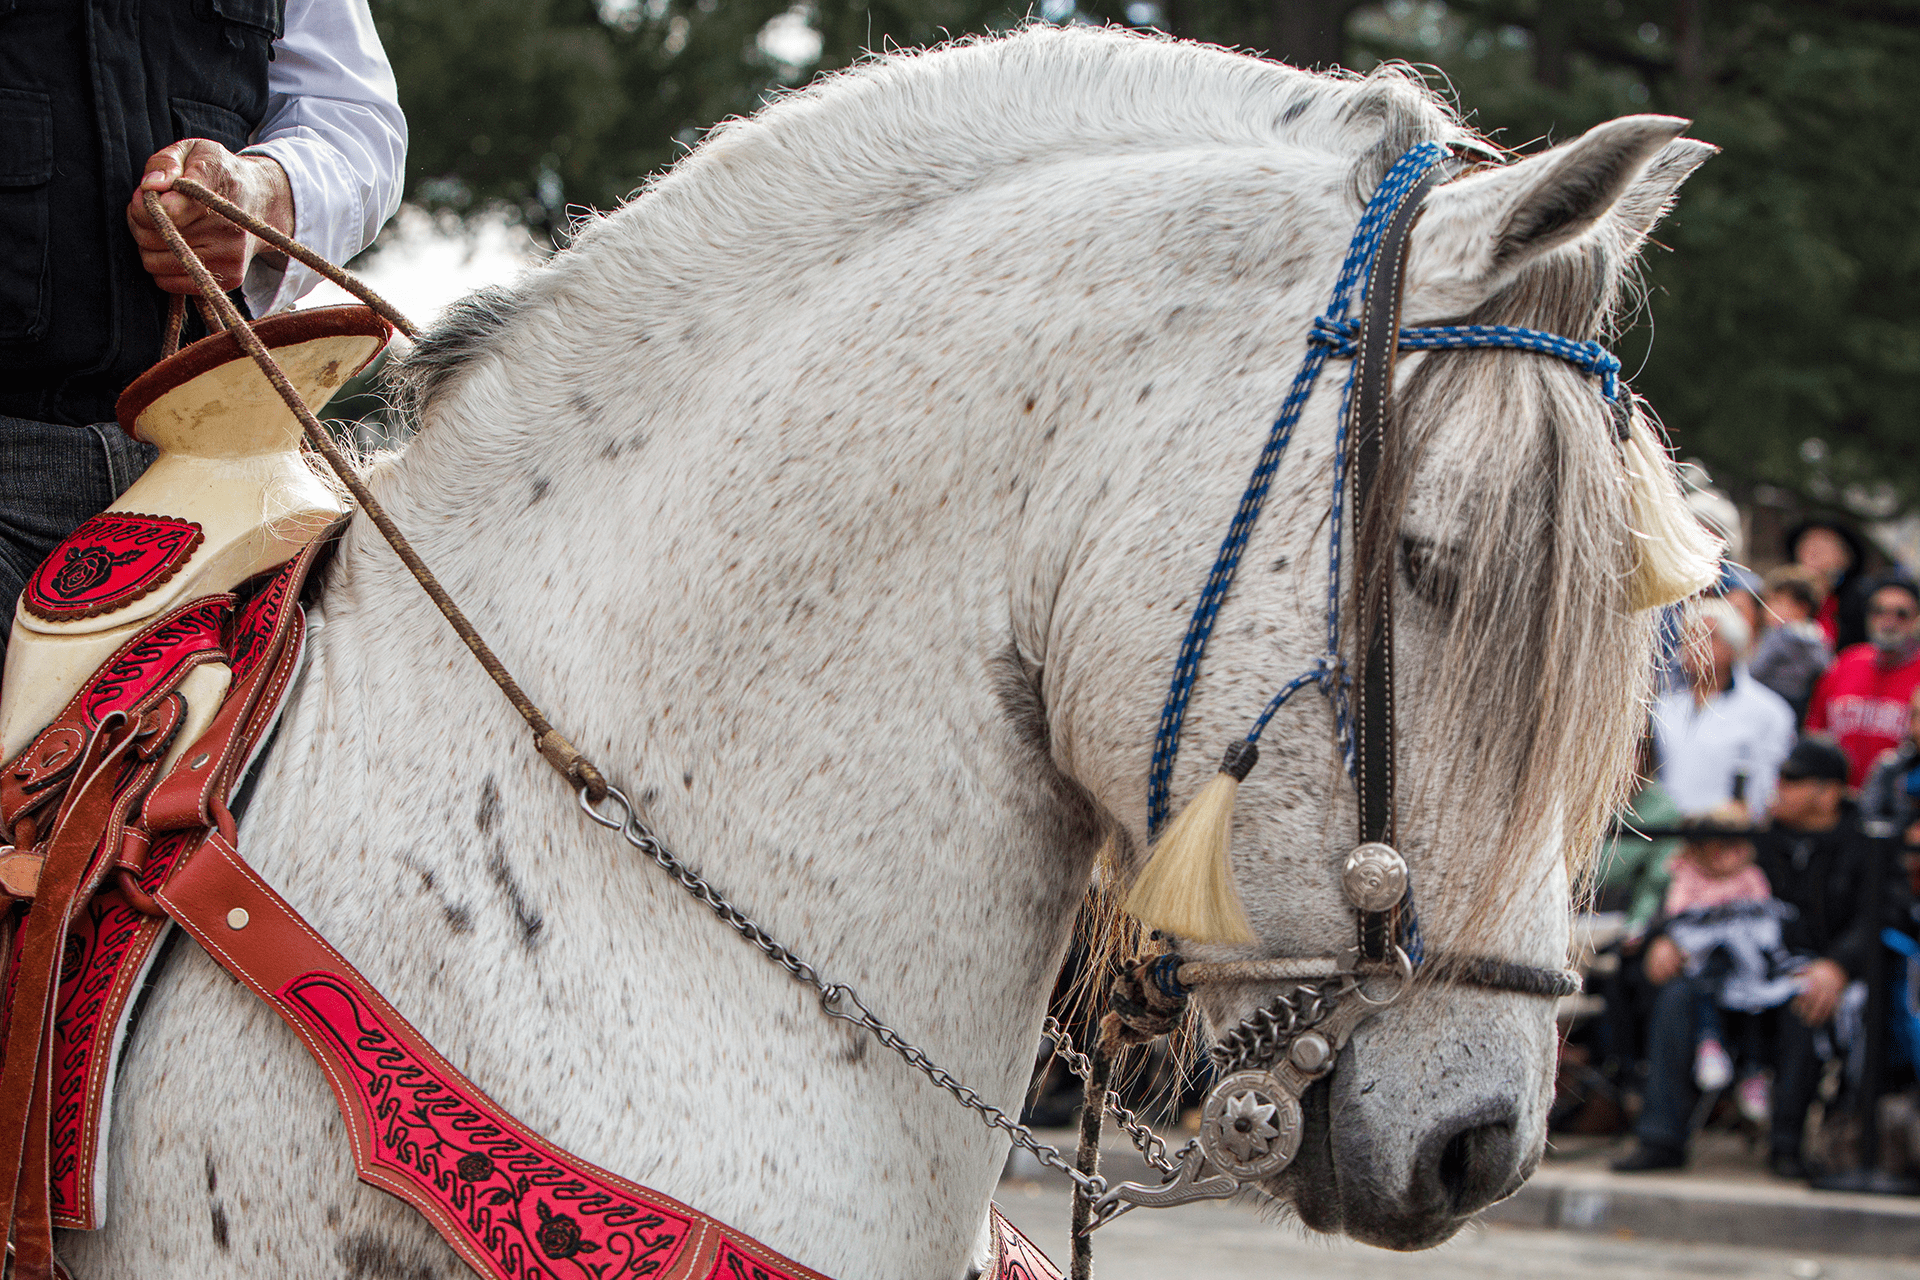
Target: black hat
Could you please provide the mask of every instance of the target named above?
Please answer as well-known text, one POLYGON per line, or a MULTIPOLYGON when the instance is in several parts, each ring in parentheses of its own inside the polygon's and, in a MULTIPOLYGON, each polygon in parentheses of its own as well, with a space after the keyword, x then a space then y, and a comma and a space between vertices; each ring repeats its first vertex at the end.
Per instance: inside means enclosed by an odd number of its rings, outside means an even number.
POLYGON ((1798 543, 1806 533, 1816 528, 1826 529, 1836 534, 1847 545, 1852 557, 1852 562, 1841 576, 1842 581, 1861 572, 1867 560, 1867 547, 1857 532, 1847 524, 1838 520, 1816 517, 1802 522, 1788 531, 1784 542, 1788 560, 1795 560, 1798 543))
POLYGON ((1780 767, 1778 776, 1784 780, 1819 779, 1846 783, 1850 774, 1850 763, 1844 752, 1828 738, 1810 735, 1799 738, 1780 767))
POLYGON ((1880 590, 1891 587, 1903 590, 1915 600, 1916 604, 1920 604, 1920 585, 1910 573, 1903 569, 1896 567, 1877 576, 1868 583, 1865 594, 1869 598, 1880 590))
POLYGON ((1735 801, 1717 807, 1713 810, 1683 817, 1676 830, 1679 835, 1690 842, 1720 839, 1727 840, 1744 839, 1753 835, 1755 829, 1742 803, 1735 801))

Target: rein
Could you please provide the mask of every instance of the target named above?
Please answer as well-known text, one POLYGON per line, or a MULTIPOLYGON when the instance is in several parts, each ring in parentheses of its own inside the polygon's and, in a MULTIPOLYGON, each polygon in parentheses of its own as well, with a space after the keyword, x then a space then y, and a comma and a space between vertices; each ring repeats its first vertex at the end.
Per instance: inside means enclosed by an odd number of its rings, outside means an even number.
MULTIPOLYGON (((1332 702, 1344 759, 1359 792, 1359 845, 1347 858, 1341 880, 1356 914, 1356 943, 1344 956, 1190 963, 1171 953, 1139 962, 1115 984, 1115 1018, 1135 1036, 1172 1026, 1193 987, 1281 982, 1290 988, 1222 1037, 1212 1054, 1222 1076, 1203 1105, 1201 1134, 1170 1158, 1145 1124, 1107 1097, 1111 1065, 1103 1046, 1083 1056, 1051 1018, 1046 1033, 1089 1086, 1076 1163, 958 1080, 871 1012, 851 987, 825 978, 684 863, 649 829, 630 800, 533 703, 400 532, 149 191, 145 207, 201 293, 200 305, 236 338, 301 423, 302 430, 532 731, 537 752, 574 788, 586 817, 620 835, 791 977, 813 989, 826 1015, 861 1028, 988 1124, 1074 1182, 1075 1280, 1090 1275, 1089 1232, 1131 1208, 1226 1196, 1284 1169, 1298 1149, 1304 1126, 1299 1096, 1327 1074, 1356 1026, 1402 997, 1420 973, 1434 979, 1547 998, 1578 990, 1575 975, 1488 958, 1424 954, 1405 860, 1393 849, 1392 559, 1363 544, 1356 558, 1355 602, 1370 628, 1352 681, 1340 655, 1341 540, 1349 469, 1355 502, 1363 510, 1384 463, 1393 359, 1397 350, 1505 346, 1551 354, 1600 375, 1615 403, 1617 361, 1597 345, 1503 325, 1401 330, 1398 321, 1409 234, 1446 152, 1427 142, 1401 156, 1366 206, 1327 312, 1313 323, 1309 351, 1276 420, 1190 622, 1156 739, 1149 784, 1150 829, 1166 822, 1170 779, 1187 703, 1212 629, 1297 421, 1327 359, 1352 356, 1335 451, 1325 655, 1277 692, 1223 766, 1237 781, 1257 762, 1259 736, 1285 701, 1312 683, 1332 702), (1097 1173, 1099 1120, 1110 1105, 1165 1180, 1158 1186, 1108 1182, 1097 1173), (1361 314, 1346 314, 1358 289, 1361 314)), ((411 337, 419 331, 358 280, 197 183, 182 178, 176 189, 349 290, 411 337)), ((168 317, 168 345, 176 344, 185 306, 176 299, 168 317)))

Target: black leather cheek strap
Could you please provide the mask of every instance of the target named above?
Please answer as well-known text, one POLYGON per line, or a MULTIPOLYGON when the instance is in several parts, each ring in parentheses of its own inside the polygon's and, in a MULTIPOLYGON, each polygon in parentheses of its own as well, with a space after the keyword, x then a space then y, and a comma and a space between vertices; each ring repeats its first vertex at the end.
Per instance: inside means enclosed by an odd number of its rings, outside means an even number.
MULTIPOLYGON (((1375 254, 1363 301, 1350 408, 1349 433, 1353 480, 1355 613, 1365 624, 1355 695, 1358 834, 1360 843, 1394 843, 1393 589, 1398 539, 1392 536, 1361 537, 1383 463, 1410 235, 1428 193, 1440 178, 1437 166, 1414 185, 1393 212, 1375 254)), ((1399 940, 1404 903, 1388 912, 1360 912, 1360 947, 1365 959, 1385 960, 1399 940)))

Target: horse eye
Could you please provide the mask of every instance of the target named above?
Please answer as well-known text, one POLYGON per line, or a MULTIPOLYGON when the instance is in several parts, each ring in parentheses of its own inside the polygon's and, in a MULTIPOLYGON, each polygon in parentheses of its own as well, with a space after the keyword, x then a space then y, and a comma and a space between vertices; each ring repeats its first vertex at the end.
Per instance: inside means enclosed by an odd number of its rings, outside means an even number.
POLYGON ((1459 579, 1452 551, 1430 539, 1404 535, 1402 539, 1402 572, 1407 585, 1419 599, 1444 614, 1452 613, 1459 591, 1459 579))

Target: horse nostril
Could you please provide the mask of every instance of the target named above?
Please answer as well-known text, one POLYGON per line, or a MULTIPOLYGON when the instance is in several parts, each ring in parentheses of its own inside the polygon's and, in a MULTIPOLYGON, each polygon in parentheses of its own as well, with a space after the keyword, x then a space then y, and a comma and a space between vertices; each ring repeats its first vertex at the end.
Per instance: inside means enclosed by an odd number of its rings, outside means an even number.
POLYGON ((1421 1145, 1414 1167, 1413 1201, 1437 1208, 1443 1207, 1455 1217, 1463 1217, 1487 1206, 1510 1190, 1518 1169, 1518 1143, 1510 1104, 1491 1104, 1438 1126, 1421 1145))

